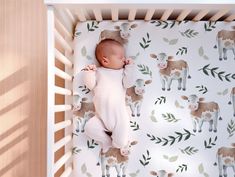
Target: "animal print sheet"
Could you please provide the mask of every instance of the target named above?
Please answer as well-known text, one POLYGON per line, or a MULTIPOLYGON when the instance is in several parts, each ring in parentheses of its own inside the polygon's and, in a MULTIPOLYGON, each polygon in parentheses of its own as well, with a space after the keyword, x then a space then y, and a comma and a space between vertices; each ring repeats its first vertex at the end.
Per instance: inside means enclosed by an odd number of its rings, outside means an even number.
MULTIPOLYGON (((80 109, 84 108, 85 103, 91 106, 90 109, 74 111, 73 150, 74 170, 73 177, 97 177, 101 176, 100 148, 97 142, 85 136, 84 131, 85 122, 94 114, 92 110, 92 93, 81 81, 80 71, 85 65, 94 63, 98 65, 94 57, 95 46, 101 38, 100 34, 108 36, 113 34, 118 35, 118 40, 124 43, 126 50, 126 55, 132 57, 137 67, 136 82, 129 92, 137 92, 142 89, 140 99, 134 99, 131 95, 127 96, 127 106, 130 116, 130 125, 132 141, 137 141, 136 145, 132 146, 128 162, 116 164, 117 169, 126 167, 125 175, 129 177, 148 177, 155 176, 164 177, 168 176, 189 177, 220 177, 224 176, 231 177, 235 176, 235 143, 235 119, 234 115, 235 75, 235 32, 232 27, 235 23, 213 22, 195 22, 185 21, 181 22, 169 21, 136 21, 132 22, 122 21, 115 22, 107 21, 102 22, 90 21, 76 25, 74 44, 75 48, 74 58, 75 70, 74 92, 78 96, 74 96, 74 101, 83 105, 80 109)), ((110 166, 110 176, 117 177, 117 170, 110 166)), ((115 157, 109 161, 115 162, 115 157)))

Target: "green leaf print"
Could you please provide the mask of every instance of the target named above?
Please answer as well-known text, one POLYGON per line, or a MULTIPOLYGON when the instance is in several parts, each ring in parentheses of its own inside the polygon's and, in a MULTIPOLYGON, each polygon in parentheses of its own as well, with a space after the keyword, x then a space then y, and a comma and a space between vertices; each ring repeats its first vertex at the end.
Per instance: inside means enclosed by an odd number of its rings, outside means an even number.
POLYGON ((162 116, 166 121, 171 122, 177 122, 181 119, 176 119, 174 115, 171 113, 165 113, 167 114, 162 114, 162 116))
POLYGON ((182 149, 179 150, 184 154, 191 155, 192 155, 198 152, 198 149, 194 148, 196 147, 187 146, 186 148, 182 149))
MULTIPOLYGON (((151 21, 150 23, 155 25, 157 27, 161 27, 159 28, 165 29, 169 28, 170 29, 174 27, 175 25, 179 25, 183 23, 182 22, 174 21, 176 20, 172 21, 168 21, 154 20, 155 21, 151 21)), ((184 21, 184 23, 187 23, 187 21, 184 21)))
POLYGON ((229 138, 233 136, 235 132, 235 120, 231 119, 227 126, 227 131, 229 134, 229 138))
POLYGON ((185 164, 181 164, 183 165, 179 165, 176 171, 177 172, 181 172, 182 174, 183 171, 187 171, 187 165, 185 164))
POLYGON ((82 89, 80 90, 86 94, 88 94, 91 90, 90 89, 85 86, 87 85, 81 85, 77 88, 82 89))
POLYGON ((140 125, 136 122, 130 121, 130 127, 133 128, 133 131, 136 131, 140 129, 139 126, 140 125))
POLYGON ((92 31, 90 32, 96 31, 94 30, 100 27, 98 27, 99 23, 100 22, 95 21, 90 22, 92 23, 88 22, 87 24, 87 28, 88 32, 92 31))
POLYGON ((195 31, 192 29, 187 29, 186 31, 182 32, 179 33, 184 37, 191 38, 196 37, 199 33, 195 31))
POLYGON ((143 42, 139 42, 140 45, 144 50, 149 47, 149 46, 151 42, 151 40, 149 38, 149 33, 147 33, 147 38, 142 37, 143 42))
POLYGON ((158 98, 157 99, 154 104, 156 104, 154 105, 158 104, 166 103, 166 97, 165 96, 161 96, 158 98))
POLYGON ((187 54, 188 50, 187 52, 187 47, 181 47, 181 49, 180 47, 176 53, 176 55, 182 55, 187 54))
POLYGON ((146 75, 150 75, 151 79, 152 77, 152 72, 147 65, 144 65, 140 64, 136 66, 138 67, 138 69, 142 74, 146 75))
POLYGON ((152 122, 157 122, 157 119, 155 115, 155 110, 152 110, 151 113, 150 118, 152 122))
POLYGON ((196 87, 200 93, 201 92, 203 94, 207 93, 208 91, 207 87, 202 85, 200 86, 196 86, 196 87))
POLYGON ((139 161, 144 167, 149 164, 151 159, 149 151, 147 149, 147 155, 142 154, 143 159, 140 159, 139 161))
POLYGON ((85 162, 81 167, 81 171, 83 174, 87 172, 87 168, 85 162))
POLYGON ((175 142, 179 142, 183 140, 184 141, 188 140, 191 136, 195 136, 195 134, 193 134, 189 131, 185 129, 184 130, 185 132, 183 133, 179 132, 175 132, 176 135, 174 136, 168 136, 167 138, 161 137, 163 138, 159 138, 159 137, 149 134, 146 135, 151 139, 149 140, 155 142, 155 144, 161 144, 162 142, 162 146, 170 145, 170 146, 174 144, 175 142))
POLYGON ((235 79, 235 74, 228 73, 228 74, 224 71, 218 71, 219 67, 209 68, 210 64, 205 65, 203 68, 202 68, 197 71, 201 71, 202 70, 205 75, 210 76, 210 73, 214 78, 218 77, 219 79, 219 80, 223 81, 225 80, 229 82, 231 82, 231 79, 235 79))
POLYGON ((211 31, 216 28, 216 22, 208 21, 210 22, 206 22, 205 21, 204 26, 205 31, 211 31))
POLYGON ((92 139, 91 141, 87 140, 87 147, 91 149, 93 149, 97 146, 99 145, 92 139))
POLYGON ((216 145, 217 137, 217 135, 212 142, 212 138, 210 137, 208 141, 204 140, 204 145, 206 149, 209 149, 216 145))

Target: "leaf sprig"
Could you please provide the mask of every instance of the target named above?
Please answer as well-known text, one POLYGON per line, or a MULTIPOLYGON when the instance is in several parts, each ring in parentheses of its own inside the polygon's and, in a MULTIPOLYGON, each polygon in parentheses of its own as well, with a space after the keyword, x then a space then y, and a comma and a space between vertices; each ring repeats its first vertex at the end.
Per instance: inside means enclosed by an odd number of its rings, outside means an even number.
POLYGON ((177 172, 181 172, 182 174, 183 171, 187 171, 187 165, 185 164, 181 164, 183 165, 179 165, 176 171, 177 172))
POLYGON ((166 138, 163 137, 161 138, 155 136, 150 134, 147 134, 147 135, 150 139, 150 140, 155 142, 155 144, 159 144, 162 143, 162 146, 171 145, 172 145, 176 142, 179 142, 183 140, 185 141, 189 139, 191 136, 195 136, 195 134, 194 134, 189 131, 185 129, 184 128, 184 133, 179 132, 175 132, 176 136, 173 136, 171 135, 166 138))
POLYGON ((100 27, 98 26, 99 22, 97 21, 92 21, 90 25, 89 21, 87 24, 88 33, 90 30, 91 32, 96 31, 94 30, 100 27))
POLYGON ((220 68, 219 67, 209 68, 210 64, 205 65, 203 68, 202 68, 197 71, 201 71, 202 70, 205 75, 210 76, 209 73, 215 78, 216 76, 222 81, 224 81, 224 79, 229 82, 231 82, 231 79, 235 79, 235 72, 234 74, 228 73, 227 75, 225 71, 216 71, 220 68))
POLYGON ((177 55, 181 54, 179 55, 187 54, 187 47, 181 47, 181 49, 180 47, 176 53, 176 55, 177 55))
POLYGON ((179 150, 184 154, 191 155, 192 155, 198 152, 198 149, 194 148, 196 147, 187 146, 186 148, 182 149, 179 150))
POLYGON ((142 37, 144 38, 142 38, 143 42, 144 43, 139 42, 140 45, 144 50, 149 47, 149 46, 151 42, 150 38, 149 40, 150 36, 149 38, 149 33, 147 33, 147 38, 142 37))
POLYGON ((200 85, 202 86, 196 86, 196 88, 200 90, 197 91, 202 92, 202 94, 204 94, 208 92, 208 90, 206 86, 200 85))
POLYGON ((227 131, 229 134, 229 138, 233 136, 235 133, 235 121, 232 119, 231 119, 227 126, 227 131))
POLYGON ((94 149, 96 145, 97 147, 98 145, 94 140, 93 138, 90 143, 89 139, 87 142, 87 147, 91 149, 94 149))
POLYGON ((79 86, 79 87, 83 93, 84 91, 86 95, 87 94, 91 91, 90 89, 85 86, 87 85, 83 85, 79 86))
POLYGON ((146 75, 150 75, 151 79, 152 77, 152 72, 147 65, 138 64, 137 66, 139 71, 143 74, 146 75))
POLYGON ((142 154, 143 160, 141 158, 139 161, 144 167, 149 164, 151 159, 150 154, 148 149, 147 151, 147 155, 142 154))
POLYGON ((216 28, 216 22, 209 21, 208 23, 204 23, 204 27, 205 31, 211 31, 216 28))
POLYGON ((182 32, 179 33, 184 37, 191 38, 196 37, 199 33, 191 29, 187 29, 186 31, 182 32))
POLYGON ((177 122, 181 119, 176 119, 174 115, 171 113, 165 113, 167 114, 162 114, 162 116, 166 121, 171 122, 177 122))
POLYGON ((158 104, 166 103, 166 97, 165 96, 161 96, 158 98, 157 99, 154 104, 156 104, 154 105, 158 104))
POLYGON ((130 121, 130 127, 133 128, 133 131, 136 131, 140 129, 139 126, 140 125, 136 122, 130 121))
POLYGON ((212 138, 210 137, 208 141, 208 143, 205 139, 204 141, 204 145, 206 149, 209 149, 216 145, 217 137, 217 135, 212 142, 212 138))

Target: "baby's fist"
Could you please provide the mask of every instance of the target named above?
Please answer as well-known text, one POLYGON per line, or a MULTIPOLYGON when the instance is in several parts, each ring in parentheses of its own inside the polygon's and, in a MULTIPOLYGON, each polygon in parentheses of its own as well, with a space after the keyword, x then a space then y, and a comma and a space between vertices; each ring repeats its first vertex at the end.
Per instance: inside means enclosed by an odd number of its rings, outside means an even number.
POLYGON ((81 70, 85 71, 96 71, 97 69, 96 65, 92 64, 91 65, 87 65, 84 69, 81 70))
POLYGON ((132 58, 127 58, 125 61, 126 66, 127 65, 134 64, 134 62, 132 58))

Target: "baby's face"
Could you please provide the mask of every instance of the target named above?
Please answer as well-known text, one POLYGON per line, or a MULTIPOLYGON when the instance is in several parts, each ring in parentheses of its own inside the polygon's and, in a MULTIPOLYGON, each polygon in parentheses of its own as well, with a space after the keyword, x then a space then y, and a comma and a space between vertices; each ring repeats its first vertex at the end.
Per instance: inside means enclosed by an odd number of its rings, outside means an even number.
POLYGON ((120 69, 124 67, 126 58, 125 57, 125 51, 123 47, 121 46, 115 46, 115 48, 113 48, 109 55, 105 57, 109 60, 107 61, 109 61, 106 67, 112 69, 120 69))

